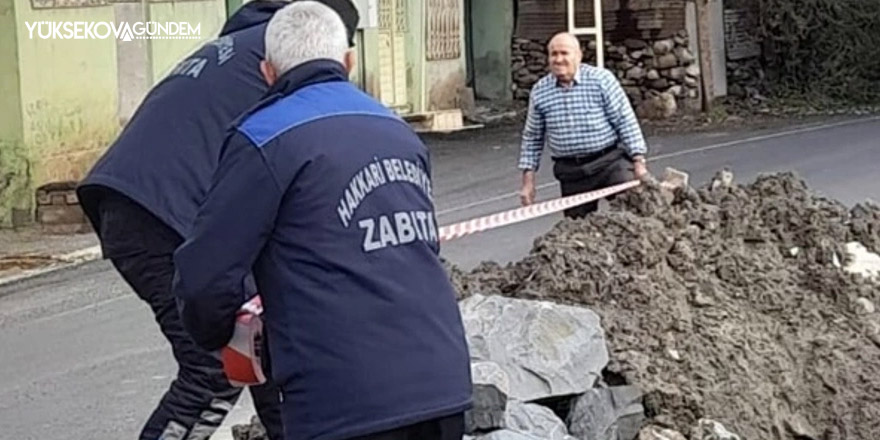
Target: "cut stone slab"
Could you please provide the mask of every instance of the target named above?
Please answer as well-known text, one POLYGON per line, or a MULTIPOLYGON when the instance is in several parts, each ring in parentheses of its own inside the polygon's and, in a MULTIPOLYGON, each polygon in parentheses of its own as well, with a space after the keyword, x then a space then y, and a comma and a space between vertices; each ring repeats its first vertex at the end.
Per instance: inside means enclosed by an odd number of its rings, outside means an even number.
POLYGON ((485 435, 473 437, 464 436, 462 440, 544 440, 537 437, 531 436, 514 431, 506 430, 497 430, 485 435))
POLYGON ((548 440, 579 440, 570 435, 564 422, 550 409, 542 405, 531 403, 525 403, 517 401, 511 401, 508 406, 505 422, 505 429, 533 437, 548 440))
POLYGON ((506 372, 497 363, 484 361, 472 363, 471 367, 473 387, 473 408, 465 413, 465 425, 467 434, 474 434, 482 432, 490 432, 504 427, 510 384, 510 380, 506 372))
POLYGON ((682 434, 676 431, 656 426, 647 426, 640 431, 638 440, 687 440, 687 438, 682 434))
POLYGON ((642 402, 643 393, 636 386, 621 386, 617 387, 592 389, 576 398, 567 419, 568 429, 572 435, 581 440, 633 440, 637 438, 642 425, 646 419, 642 402))
POLYGON ((514 299, 494 295, 488 296, 476 294, 462 301, 460 305, 473 361, 491 361, 500 365, 510 378, 510 397, 516 400, 529 401, 552 397, 580 394, 593 387, 609 360, 604 332, 598 314, 586 308, 562 305, 550 302, 514 299))
POLYGON ((709 419, 700 419, 695 427, 692 428, 691 433, 691 440, 742 440, 739 436, 729 431, 719 422, 709 419))

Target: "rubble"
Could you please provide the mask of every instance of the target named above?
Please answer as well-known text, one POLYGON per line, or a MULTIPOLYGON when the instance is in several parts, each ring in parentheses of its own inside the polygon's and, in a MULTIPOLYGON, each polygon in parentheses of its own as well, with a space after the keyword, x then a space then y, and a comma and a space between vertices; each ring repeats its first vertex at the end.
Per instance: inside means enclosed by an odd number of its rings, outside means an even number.
POLYGON ((880 224, 865 204, 849 209, 838 202, 812 194, 803 181, 790 172, 763 176, 748 184, 737 183, 731 172, 722 172, 704 187, 680 189, 671 195, 650 182, 615 198, 608 209, 581 220, 563 220, 536 241, 528 257, 503 267, 490 261, 467 273, 448 267, 460 297, 473 359, 475 407, 468 415, 468 439, 481 440, 746 440, 833 440, 880 437, 880 279, 857 269, 856 239, 876 237, 880 224))
POLYGON ((472 434, 483 432, 490 432, 504 427, 508 404, 508 396, 510 388, 510 380, 506 372, 497 363, 485 361, 483 362, 474 362, 471 366, 474 389, 473 396, 473 407, 466 415, 465 424, 467 433, 472 434))
POLYGON ((647 426, 640 431, 638 438, 638 440, 688 440, 680 433, 673 430, 651 425, 653 426, 647 426))
POLYGON ((451 271, 464 299, 476 293, 584 306, 600 315, 611 355, 603 374, 643 390, 647 422, 692 435, 702 419, 716 420, 741 439, 793 440, 807 438, 878 438, 880 434, 880 316, 871 305, 880 304, 880 283, 843 269, 852 266, 847 244, 866 230, 878 231, 879 223, 854 221, 868 216, 810 192, 804 182, 791 173, 763 176, 748 185, 737 184, 727 172, 703 187, 678 191, 670 202, 659 189, 648 184, 612 201, 610 210, 579 221, 564 219, 545 235, 537 239, 528 257, 504 267, 488 262, 468 273, 451 271))
POLYGON ((550 440, 579 440, 568 434, 566 424, 549 408, 538 404, 513 401, 509 406, 505 421, 504 429, 526 435, 530 438, 550 440))
MULTIPOLYGON (((690 438, 693 440, 741 440, 741 437, 729 431, 720 423, 716 421, 708 419, 701 419, 692 430, 690 438)), ((800 439, 803 433, 795 432, 796 438, 800 439)), ((814 437, 808 436, 808 438, 816 438, 814 437)))
POLYGON ((579 439, 602 440, 631 440, 636 438, 645 420, 641 390, 634 386, 620 386, 605 388, 596 388, 589 390, 575 399, 568 415, 567 425, 570 432, 579 439))
POLYGON ((876 254, 880 253, 880 205, 870 201, 858 204, 852 209, 852 220, 850 240, 858 242, 867 250, 876 254))

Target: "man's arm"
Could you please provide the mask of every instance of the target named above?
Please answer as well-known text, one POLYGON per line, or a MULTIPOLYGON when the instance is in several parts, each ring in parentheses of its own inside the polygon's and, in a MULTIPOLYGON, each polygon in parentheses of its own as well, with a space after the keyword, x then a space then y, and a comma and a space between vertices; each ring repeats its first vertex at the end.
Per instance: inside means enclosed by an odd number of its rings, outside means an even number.
POLYGON ((543 114, 536 104, 534 89, 529 101, 529 106, 527 118, 522 137, 521 152, 518 168, 523 171, 523 176, 522 187, 520 196, 522 205, 529 205, 535 202, 535 176, 540 164, 541 154, 545 140, 546 122, 543 114))
POLYGON ((601 77, 601 87, 605 101, 605 112, 611 124, 617 132, 619 138, 624 145, 629 156, 633 158, 647 154, 647 148, 640 125, 629 101, 619 82, 611 73, 606 71, 601 77))
POLYGON ((216 350, 225 345, 231 337, 237 311, 246 298, 246 280, 258 255, 271 233, 283 193, 271 169, 267 164, 262 150, 255 147, 240 134, 236 133, 228 141, 221 156, 212 186, 201 207, 190 235, 174 256, 176 271, 172 290, 180 302, 183 324, 197 344, 208 350, 216 350))
POLYGON ((539 167, 542 151, 545 140, 546 122, 543 114, 536 103, 534 89, 529 101, 529 105, 526 122, 523 130, 521 146, 521 152, 518 164, 518 168, 525 172, 532 171, 536 171, 539 167))

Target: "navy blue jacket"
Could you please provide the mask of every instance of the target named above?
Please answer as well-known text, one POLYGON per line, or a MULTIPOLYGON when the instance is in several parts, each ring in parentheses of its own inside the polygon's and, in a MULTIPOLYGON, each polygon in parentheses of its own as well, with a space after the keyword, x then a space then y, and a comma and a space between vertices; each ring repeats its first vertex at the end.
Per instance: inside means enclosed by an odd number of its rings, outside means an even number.
POLYGON ((290 3, 283 2, 255 1, 245 5, 225 23, 219 38, 206 44, 178 64, 171 73, 151 90, 118 138, 95 164, 86 178, 81 181, 78 190, 80 204, 99 234, 100 223, 98 205, 105 188, 117 191, 137 202, 182 236, 186 235, 210 183, 224 136, 231 122, 262 98, 268 88, 259 71, 259 63, 263 56, 265 28, 275 11, 290 3))
POLYGON ((259 105, 241 118, 225 144, 213 185, 196 219, 191 236, 176 252, 174 292, 182 302, 183 323, 196 340, 211 347, 228 341, 235 312, 246 296, 242 282, 252 269, 263 300, 273 376, 284 392, 283 413, 287 440, 349 438, 465 411, 470 406, 471 386, 468 348, 453 289, 439 258, 438 230, 433 210, 429 152, 409 126, 387 108, 349 83, 343 67, 335 61, 317 60, 303 65, 282 76, 259 105))

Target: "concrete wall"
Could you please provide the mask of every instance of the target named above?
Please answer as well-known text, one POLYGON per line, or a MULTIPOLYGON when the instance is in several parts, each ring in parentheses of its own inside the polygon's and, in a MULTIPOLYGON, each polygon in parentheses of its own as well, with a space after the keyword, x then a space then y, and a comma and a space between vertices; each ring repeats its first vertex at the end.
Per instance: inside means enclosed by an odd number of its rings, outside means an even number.
MULTIPOLYGON (((425 0, 413 0, 407 3, 407 28, 405 34, 406 87, 408 92, 409 113, 418 113, 459 108, 466 88, 466 44, 464 36, 464 13, 463 0, 459 0, 459 20, 461 32, 459 38, 459 55, 454 59, 427 60, 428 30, 427 26, 429 1, 425 0)), ((375 96, 379 95, 378 78, 381 68, 379 56, 378 29, 368 28, 362 31, 362 48, 359 52, 359 62, 363 64, 363 68, 355 78, 368 94, 375 96)))
POLYGON ((471 5, 471 37, 473 58, 474 80, 474 90, 477 98, 495 100, 507 100, 512 99, 512 80, 509 71, 511 64, 511 41, 513 36, 514 14, 514 0, 488 1, 475 0, 471 5))
MULTIPOLYGON (((458 38, 459 44, 458 56, 456 58, 431 60, 426 57, 429 43, 425 43, 422 56, 425 57, 425 79, 424 84, 426 101, 424 111, 447 110, 461 108, 463 104, 462 99, 467 87, 467 75, 466 66, 467 58, 465 33, 465 13, 463 0, 458 0, 459 9, 458 20, 460 31, 458 38)), ((429 32, 427 28, 422 34, 429 32)))
POLYGON ((16 223, 33 220, 34 190, 47 182, 80 180, 116 136, 125 120, 135 109, 151 85, 163 77, 176 61, 204 42, 215 37, 225 17, 225 0, 152 3, 145 13, 140 4, 109 4, 86 7, 50 8, 33 9, 31 0, 0 0, 0 89, 4 97, 0 105, 3 116, 0 122, 0 227, 13 226, 13 213, 19 213, 16 223), (160 22, 171 21, 200 24, 200 40, 149 40, 119 41, 115 39, 32 39, 25 23, 43 21, 132 22, 149 20, 160 22))
MULTIPOLYGON (((30 196, 24 184, 28 180, 29 168, 22 136, 22 110, 20 96, 20 79, 18 69, 18 45, 15 33, 15 21, 14 0, 0 0, 0 97, 0 169, 0 226, 4 222, 11 223, 14 212, 13 207, 26 206, 30 196)), ((23 214, 14 217, 26 217, 25 211, 15 211, 23 214)))
POLYGON ((151 4, 150 19, 158 22, 175 21, 183 21, 190 22, 194 27, 199 24, 203 40, 151 40, 152 50, 153 76, 157 81, 165 76, 181 58, 190 53, 200 46, 207 40, 214 38, 219 32, 226 18, 225 0, 209 0, 205 1, 166 2, 151 4))
POLYGON ((99 21, 114 22, 115 18, 112 6, 33 10, 29 0, 15 0, 24 142, 27 146, 28 156, 32 163, 31 187, 35 187, 47 182, 79 179, 101 151, 117 132, 116 97, 118 87, 116 73, 116 44, 114 39, 76 40, 58 40, 31 38, 25 23, 43 21, 99 21))

